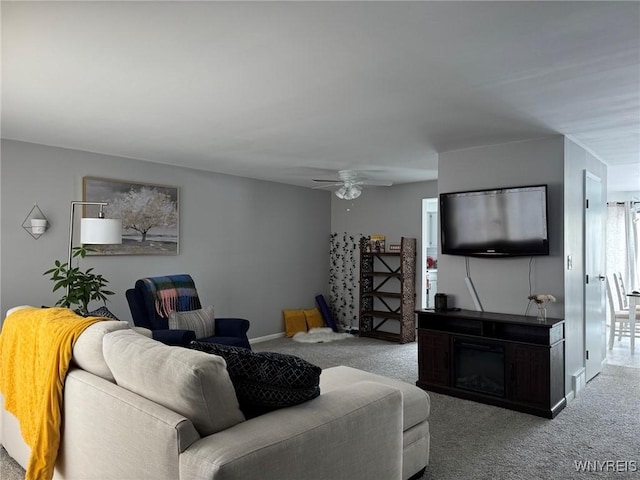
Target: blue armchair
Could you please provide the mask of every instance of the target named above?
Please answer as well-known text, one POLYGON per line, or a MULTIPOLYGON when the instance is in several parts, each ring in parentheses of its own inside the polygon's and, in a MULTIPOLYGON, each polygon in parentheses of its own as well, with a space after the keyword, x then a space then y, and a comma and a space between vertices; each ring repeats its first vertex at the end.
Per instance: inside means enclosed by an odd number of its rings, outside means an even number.
POLYGON ((247 335, 250 324, 249 320, 238 318, 215 318, 215 335, 204 338, 196 338, 195 332, 190 330, 169 329, 169 315, 172 310, 179 312, 197 310, 202 308, 193 280, 190 275, 181 274, 158 277, 150 277, 137 280, 133 289, 126 290, 126 296, 135 326, 147 328, 152 331, 153 338, 168 345, 187 346, 194 340, 201 342, 222 344, 243 347, 251 350, 247 335))

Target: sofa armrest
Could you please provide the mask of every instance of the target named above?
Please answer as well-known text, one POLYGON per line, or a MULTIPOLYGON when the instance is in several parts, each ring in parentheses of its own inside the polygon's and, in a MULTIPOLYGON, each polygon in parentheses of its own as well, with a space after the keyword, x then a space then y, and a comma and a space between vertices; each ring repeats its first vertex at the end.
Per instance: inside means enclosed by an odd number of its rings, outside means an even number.
POLYGON ((374 382, 359 382, 344 388, 330 392, 303 404, 271 412, 196 441, 180 455, 180 479, 185 480, 224 480, 258 478, 262 480, 302 479, 309 480, 351 480, 355 478, 365 478, 369 480, 400 480, 402 475, 402 417, 401 394, 399 390, 374 382))
POLYGON ((167 329, 160 329, 158 330, 152 330, 153 335, 153 339, 172 346, 188 346, 193 341, 197 339, 194 331, 189 330, 167 329))
MULTIPOLYGON (((2 393, 0 393, 0 443, 11 457, 20 464, 23 469, 27 468, 31 451, 30 447, 26 443, 22 435, 20 425, 16 417, 4 409, 4 402, 2 393)), ((2 473, 3 469, 0 461, 0 473, 2 473)))
POLYGON ((228 337, 245 337, 245 339, 251 323, 248 320, 239 318, 215 318, 215 336, 228 337))
POLYGON ((180 452, 200 438, 192 423, 183 416, 145 398, 135 394, 106 380, 79 369, 73 369, 67 376, 64 389, 64 428, 56 468, 56 477, 65 478, 113 480, 150 478, 160 480, 179 479, 178 464, 180 452))

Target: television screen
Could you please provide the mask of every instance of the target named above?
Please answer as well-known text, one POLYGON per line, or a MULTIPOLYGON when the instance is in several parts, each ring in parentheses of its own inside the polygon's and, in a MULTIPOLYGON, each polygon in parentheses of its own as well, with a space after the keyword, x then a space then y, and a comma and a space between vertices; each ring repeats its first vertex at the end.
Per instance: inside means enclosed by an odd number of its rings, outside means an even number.
POLYGON ((440 193, 441 243, 442 253, 447 254, 471 256, 518 256, 549 255, 547 209, 547 185, 538 185, 487 190, 449 193, 440 193))

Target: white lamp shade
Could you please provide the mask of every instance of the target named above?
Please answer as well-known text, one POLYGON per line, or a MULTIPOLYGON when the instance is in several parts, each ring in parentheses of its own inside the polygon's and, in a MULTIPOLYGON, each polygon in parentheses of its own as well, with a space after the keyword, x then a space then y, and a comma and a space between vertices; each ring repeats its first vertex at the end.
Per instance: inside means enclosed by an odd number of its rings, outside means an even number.
POLYGON ((122 221, 117 219, 91 218, 81 218, 81 244, 122 244, 122 221))

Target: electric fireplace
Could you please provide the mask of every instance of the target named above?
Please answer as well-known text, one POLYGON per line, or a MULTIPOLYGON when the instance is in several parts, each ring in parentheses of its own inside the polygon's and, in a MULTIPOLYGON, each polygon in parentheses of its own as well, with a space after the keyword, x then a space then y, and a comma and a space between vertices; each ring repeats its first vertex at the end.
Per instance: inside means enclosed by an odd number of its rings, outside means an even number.
POLYGON ((453 342, 454 366, 454 384, 456 388, 499 397, 505 397, 505 346, 497 343, 481 341, 474 339, 465 340, 456 337, 453 342))
POLYGON ((563 319, 547 317, 546 322, 540 322, 533 316, 466 310, 449 310, 445 311, 418 310, 418 377, 417 385, 426 390, 511 409, 552 419, 566 406, 565 385, 565 324, 563 319))

